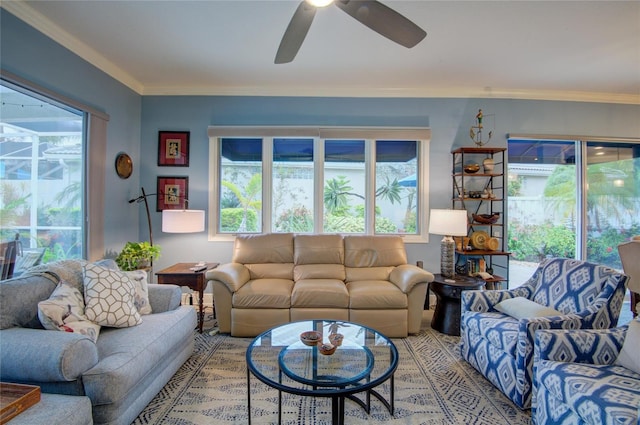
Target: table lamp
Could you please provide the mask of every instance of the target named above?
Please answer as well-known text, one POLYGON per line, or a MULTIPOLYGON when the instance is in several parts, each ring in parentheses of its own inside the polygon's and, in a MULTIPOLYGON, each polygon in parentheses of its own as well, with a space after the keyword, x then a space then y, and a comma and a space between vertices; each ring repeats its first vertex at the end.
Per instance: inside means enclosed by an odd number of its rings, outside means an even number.
POLYGON ((453 278, 455 274, 455 242, 452 236, 466 236, 468 231, 467 225, 468 221, 466 210, 438 209, 431 209, 430 213, 429 228, 428 232, 431 234, 442 235, 444 236, 441 242, 441 275, 446 277, 453 278))

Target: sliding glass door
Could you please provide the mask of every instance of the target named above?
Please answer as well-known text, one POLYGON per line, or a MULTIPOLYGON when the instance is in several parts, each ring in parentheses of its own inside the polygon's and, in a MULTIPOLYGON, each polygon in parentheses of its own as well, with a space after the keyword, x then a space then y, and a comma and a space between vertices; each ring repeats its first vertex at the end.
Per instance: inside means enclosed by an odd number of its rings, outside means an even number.
POLYGON ((587 260, 621 269, 617 245, 640 233, 640 145, 637 141, 547 139, 520 137, 510 137, 508 143, 508 249, 513 255, 515 267, 522 267, 523 263, 530 269, 545 258, 559 256, 587 260))
POLYGON ((84 144, 84 113, 38 94, 3 81, 0 85, 0 96, 2 100, 0 119, 0 249, 11 244, 15 246, 9 259, 4 252, 0 252, 3 261, 12 261, 11 273, 6 273, 6 277, 17 274, 23 269, 36 263, 72 258, 83 258, 84 254, 84 144))

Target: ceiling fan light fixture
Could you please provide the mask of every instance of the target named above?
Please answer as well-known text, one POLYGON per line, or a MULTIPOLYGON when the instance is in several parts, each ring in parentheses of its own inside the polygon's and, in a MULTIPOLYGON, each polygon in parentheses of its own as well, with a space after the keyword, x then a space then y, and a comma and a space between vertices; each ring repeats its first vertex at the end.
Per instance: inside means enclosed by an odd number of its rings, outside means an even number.
POLYGON ((331 4, 335 0, 306 0, 307 2, 313 6, 318 7, 325 7, 331 4))

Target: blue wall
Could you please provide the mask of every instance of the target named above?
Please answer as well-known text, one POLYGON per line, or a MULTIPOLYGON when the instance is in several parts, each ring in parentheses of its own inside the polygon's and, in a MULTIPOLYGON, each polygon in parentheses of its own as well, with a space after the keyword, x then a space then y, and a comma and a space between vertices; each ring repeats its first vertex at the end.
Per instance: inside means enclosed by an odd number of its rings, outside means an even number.
MULTIPOLYGON (((208 209, 208 147, 207 126, 214 125, 430 126, 432 131, 429 172, 430 207, 445 208, 450 206, 451 186, 450 169, 452 148, 473 145, 467 134, 479 108, 487 114, 495 114, 495 128, 491 146, 506 146, 507 133, 564 134, 640 138, 640 105, 629 105, 496 99, 386 98, 253 97, 245 96, 139 96, 87 63, 7 13, 1 12, 1 67, 65 95, 89 104, 110 114, 107 154, 106 225, 105 237, 108 249, 117 249, 134 235, 143 240, 148 238, 144 208, 136 204, 129 205, 126 200, 138 194, 140 185, 149 193, 155 192, 157 175, 189 176, 190 208, 208 209), (161 129, 191 131, 190 167, 157 167, 158 133, 161 129), (128 180, 118 180, 111 164, 120 150, 128 151, 134 158, 134 175, 128 180)), ((231 258, 230 243, 208 242, 206 234, 178 235, 162 234, 160 213, 155 212, 155 200, 151 199, 155 243, 162 245, 163 253, 156 265, 158 270, 175 262, 205 260, 224 262, 231 258)), ((409 262, 423 260, 427 269, 437 272, 439 268, 439 237, 431 243, 408 245, 409 262)))

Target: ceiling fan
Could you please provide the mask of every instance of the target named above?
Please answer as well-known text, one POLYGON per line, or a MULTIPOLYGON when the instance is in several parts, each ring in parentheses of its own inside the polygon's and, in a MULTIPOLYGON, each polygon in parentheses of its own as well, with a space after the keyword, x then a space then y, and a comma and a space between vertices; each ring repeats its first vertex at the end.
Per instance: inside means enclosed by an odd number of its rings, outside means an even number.
POLYGON ((290 63, 295 57, 305 38, 318 8, 327 6, 333 3, 342 10, 352 17, 376 32, 401 45, 410 48, 414 46, 426 37, 426 32, 404 16, 376 0, 303 0, 298 6, 283 36, 275 58, 275 64, 290 63))

